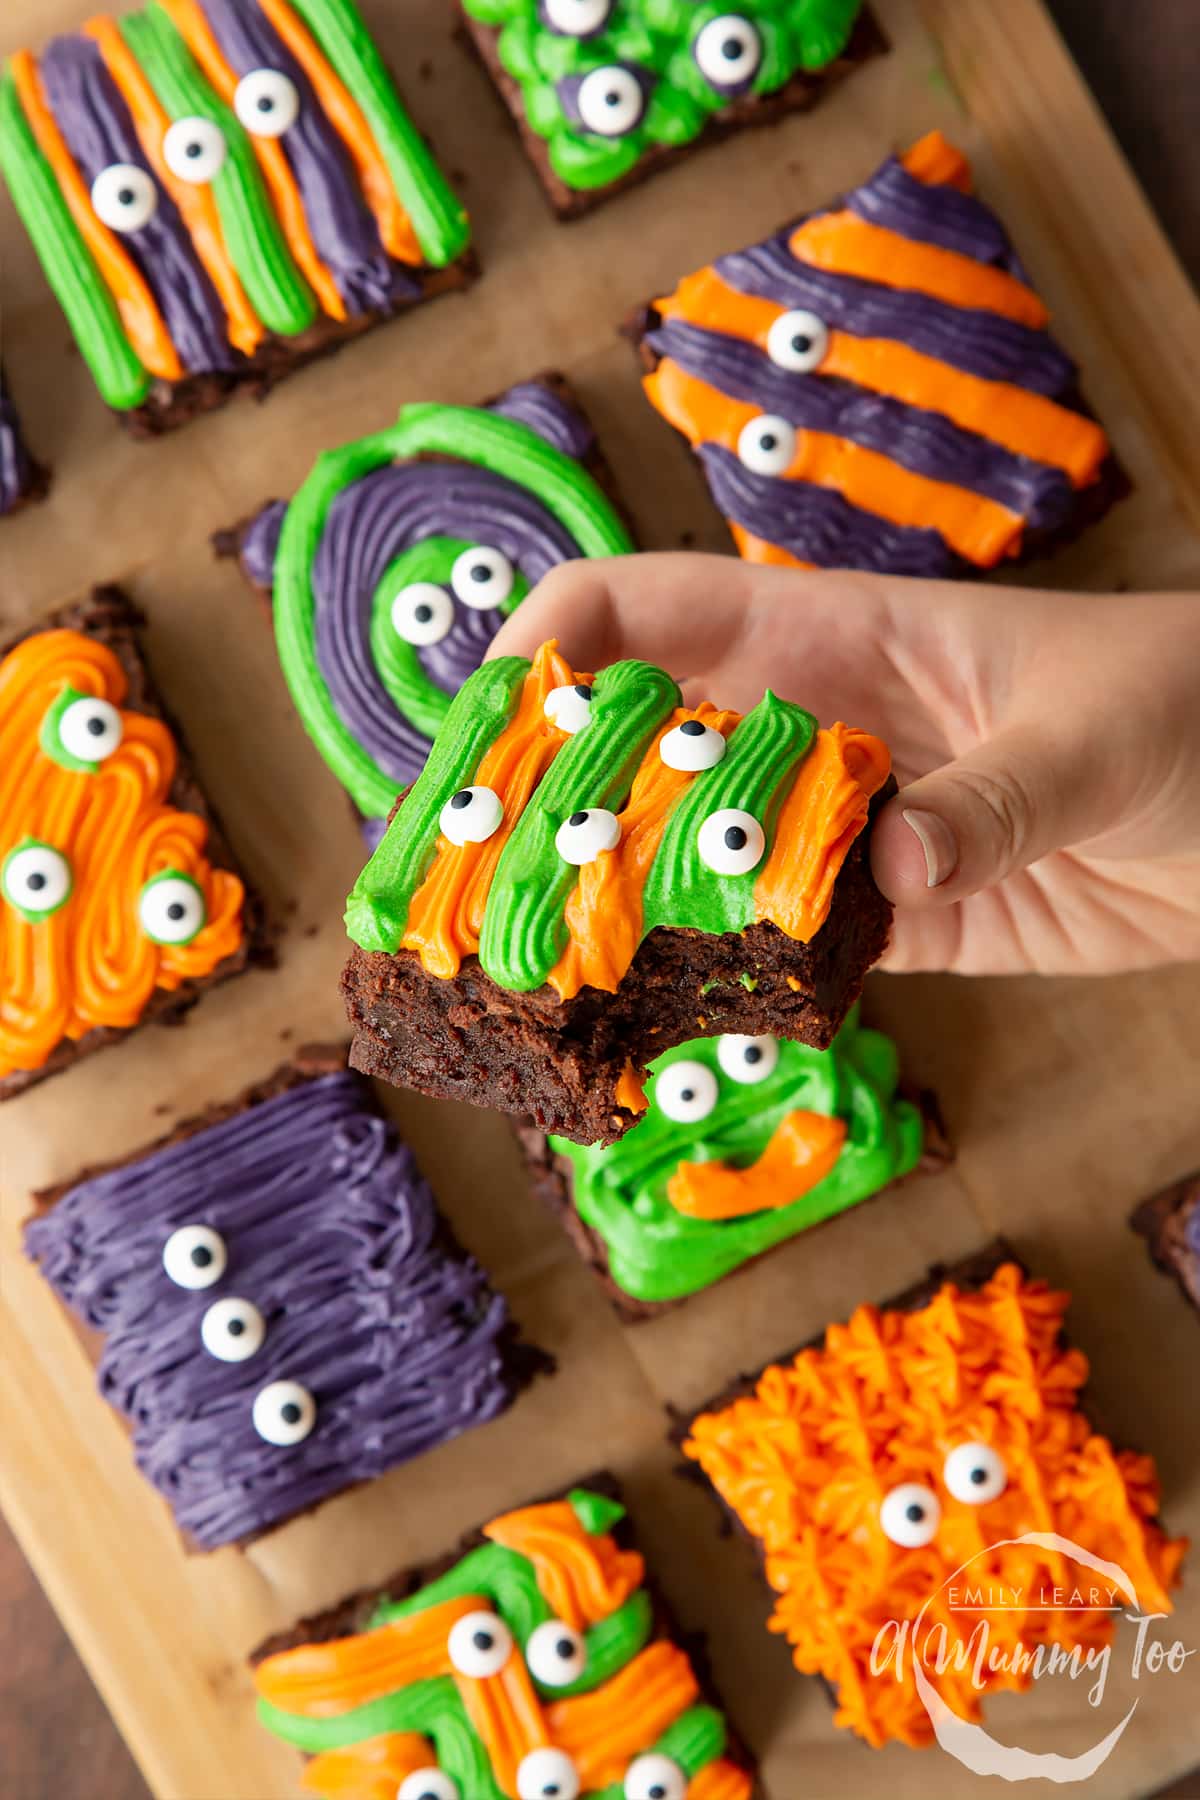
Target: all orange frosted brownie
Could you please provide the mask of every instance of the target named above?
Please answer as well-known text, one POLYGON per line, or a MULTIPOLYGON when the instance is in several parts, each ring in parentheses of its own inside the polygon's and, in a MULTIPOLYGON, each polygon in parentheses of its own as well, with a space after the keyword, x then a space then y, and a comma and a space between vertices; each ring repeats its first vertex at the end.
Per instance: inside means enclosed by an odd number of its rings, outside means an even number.
POLYGON ((770 693, 744 717, 708 704, 684 708, 676 681, 654 665, 627 660, 593 675, 574 671, 550 642, 533 659, 497 658, 468 678, 453 702, 424 769, 404 799, 350 897, 346 923, 355 947, 342 979, 355 1037, 354 1066, 404 1085, 532 1116, 540 1127, 583 1142, 612 1141, 638 1119, 647 1064, 659 1052, 699 1035, 770 1032, 826 1048, 886 941, 892 911, 871 880, 863 832, 872 804, 887 791, 891 761, 879 739, 840 723, 821 731, 811 713, 770 693))

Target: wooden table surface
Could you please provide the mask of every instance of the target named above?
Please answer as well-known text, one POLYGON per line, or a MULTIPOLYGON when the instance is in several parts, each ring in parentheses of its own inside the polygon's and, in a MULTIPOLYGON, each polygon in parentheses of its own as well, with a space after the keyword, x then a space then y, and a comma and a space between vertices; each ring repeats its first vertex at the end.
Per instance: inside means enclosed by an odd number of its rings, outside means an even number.
MULTIPOLYGON (((1196 94, 1200 92, 1200 39, 1194 6, 1174 0, 1144 0, 1132 9, 1126 0, 1046 0, 1190 274, 1200 286, 1200 180, 1197 176, 1196 94)), ((4 1795, 23 1800, 149 1800, 147 1789, 57 1620, 0 1519, 0 1760, 4 1795)), ((1170 1791, 1175 1800, 1200 1800, 1200 1771, 1170 1791)))

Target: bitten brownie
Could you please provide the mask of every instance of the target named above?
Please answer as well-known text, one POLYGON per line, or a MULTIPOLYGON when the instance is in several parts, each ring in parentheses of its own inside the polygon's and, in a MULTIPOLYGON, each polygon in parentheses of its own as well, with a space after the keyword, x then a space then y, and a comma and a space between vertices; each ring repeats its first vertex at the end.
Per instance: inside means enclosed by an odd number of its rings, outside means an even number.
POLYGON ((152 1019, 173 1023, 209 987, 272 955, 261 904, 247 888, 139 653, 136 630, 142 616, 118 589, 106 587, 55 613, 0 650, 0 1099, 7 1098, 152 1019))
POLYGON ((1145 1612, 1168 1612, 1187 1540, 1169 1540, 1157 1518, 1158 1483, 1152 1458, 1114 1447, 1096 1432, 1080 1400, 1089 1365, 1062 1335, 1069 1296, 1028 1275, 999 1241, 953 1268, 942 1268, 883 1308, 861 1305, 846 1324, 734 1385, 681 1427, 682 1449, 710 1482, 730 1521, 754 1546, 777 1598, 770 1628, 787 1639, 800 1672, 819 1675, 836 1694, 836 1721, 876 1747, 896 1740, 918 1748, 933 1742, 933 1723, 913 1676, 913 1655, 939 1696, 961 1720, 978 1723, 988 1693, 1031 1685, 1033 1652, 1097 1653, 1111 1640, 1115 1611, 1134 1600, 1145 1612), (1066 1604, 1054 1598, 1073 1577, 1093 1579, 1100 1562, 1122 1571, 1113 1604, 1066 1604), (971 1581, 976 1560, 992 1604, 956 1601, 946 1584, 971 1581), (1082 1563, 1037 1539, 1049 1532, 1094 1560, 1082 1563), (981 1617, 988 1621, 987 1661, 957 1647, 977 1643, 981 1617))
POLYGON ((9 59, 0 88, 0 164, 19 213, 101 395, 136 437, 156 435, 216 407, 239 388, 261 395, 292 370, 427 297, 464 285, 475 273, 467 217, 406 111, 352 0, 165 0, 117 19, 102 16, 51 40, 39 56, 20 50, 9 59))
POLYGON ((1175 1277, 1182 1291, 1195 1307, 1200 1308, 1200 1171, 1180 1180, 1139 1205, 1132 1216, 1131 1223, 1147 1242, 1154 1261, 1159 1268, 1175 1277))
POLYGON ((648 5, 645 0, 460 0, 465 33, 519 131, 526 154, 560 220, 572 219, 713 141, 811 109, 831 85, 888 45, 878 25, 859 0, 750 0, 717 15, 688 3, 648 5))
POLYGON ((49 473, 34 461, 24 441, 19 418, 5 379, 4 372, 0 366, 0 518, 9 515, 26 505, 45 496, 49 485, 49 473))
POLYGON ((622 554, 634 549, 611 475, 580 405, 562 375, 547 373, 514 386, 482 407, 407 404, 394 427, 324 453, 291 502, 272 501, 250 519, 214 537, 217 554, 236 555, 244 574, 272 610, 281 666, 305 729, 361 814, 368 847, 375 848, 397 793, 416 778, 457 688, 478 665, 505 617, 552 567, 570 558, 622 554))
POLYGON ((769 693, 745 718, 708 704, 685 709, 675 680, 647 662, 618 662, 594 677, 573 670, 550 642, 533 659, 501 658, 483 665, 459 690, 425 765, 351 893, 346 918, 354 949, 343 975, 356 1067, 419 1090, 530 1116, 540 1128, 583 1142, 613 1142, 645 1111, 644 1079, 650 1059, 695 1036, 764 1032, 827 1048, 887 940, 892 910, 871 880, 864 829, 871 809, 889 792, 889 755, 878 739, 841 723, 821 732, 810 713, 769 693))
POLYGON ((518 1343, 505 1306, 477 1264, 456 1245, 412 1156, 380 1113, 366 1083, 345 1068, 345 1046, 312 1046, 229 1104, 211 1109, 130 1158, 86 1172, 40 1199, 42 1211, 25 1228, 25 1250, 86 1331, 98 1365, 98 1387, 130 1426, 137 1466, 166 1499, 188 1544, 202 1551, 255 1537, 340 1492, 498 1415, 548 1359, 518 1343))
POLYGON ((1049 332, 1049 315, 994 212, 973 194, 968 161, 935 131, 830 206, 788 224, 769 238, 683 277, 673 292, 653 301, 631 322, 650 403, 690 444, 742 556, 755 562, 933 577, 963 576, 1033 558, 1077 536, 1130 489, 1105 435, 1080 395, 1076 365, 1049 332))
POLYGON ((268 1641, 251 1657, 261 1723, 310 1757, 302 1779, 306 1790, 364 1800, 486 1800, 629 1796, 636 1800, 682 1800, 689 1791, 716 1800, 752 1800, 757 1790, 749 1757, 730 1729, 697 1650, 684 1647, 669 1611, 646 1571, 613 1477, 601 1472, 563 1495, 508 1511, 464 1538, 456 1551, 430 1567, 403 1572, 379 1589, 364 1592, 268 1641))

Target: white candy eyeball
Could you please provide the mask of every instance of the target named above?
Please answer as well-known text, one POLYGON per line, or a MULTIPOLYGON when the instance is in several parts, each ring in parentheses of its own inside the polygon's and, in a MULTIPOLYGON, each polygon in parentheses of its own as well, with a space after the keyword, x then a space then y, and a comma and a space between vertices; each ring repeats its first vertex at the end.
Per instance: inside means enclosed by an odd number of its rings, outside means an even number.
POLYGON ((555 838, 555 848, 562 859, 575 866, 588 864, 596 860, 601 853, 612 849, 620 842, 621 830, 617 816, 607 809, 593 808, 574 812, 559 826, 555 838))
POLYGON ((581 1778, 573 1760, 565 1751, 544 1745, 526 1754, 517 1769, 516 1784, 519 1800, 576 1800, 582 1790, 581 1778))
POLYGON ((560 1619, 554 1618, 539 1625, 531 1634, 525 1645, 525 1660, 531 1674, 546 1687, 561 1687, 576 1681, 585 1671, 587 1660, 586 1644, 582 1635, 560 1619))
POLYGON ((227 1265, 227 1253, 223 1237, 214 1229, 206 1225, 196 1224, 178 1227, 168 1238, 161 1253, 164 1272, 175 1285, 190 1290, 202 1290, 214 1285, 222 1276, 227 1265))
POLYGON ((512 592, 515 575, 513 564, 499 549, 479 545, 461 553, 452 566, 450 581, 454 593, 461 603, 476 610, 487 610, 500 606, 512 592))
POLYGON ((294 122, 299 113, 300 99, 296 86, 287 75, 279 71, 264 68, 249 72, 240 79, 235 90, 233 104, 235 113, 245 130, 253 136, 273 138, 281 136, 294 122))
POLYGON ((284 1379, 269 1383, 255 1396, 252 1409, 252 1420, 255 1431, 267 1442, 280 1447, 289 1447, 302 1441, 313 1431, 317 1415, 316 1403, 309 1391, 300 1383, 284 1379))
POLYGON ((718 1099, 718 1083, 713 1071, 706 1064, 691 1060, 681 1060, 667 1066, 655 1077, 653 1102, 665 1116, 675 1122, 692 1124, 701 1121, 713 1111, 718 1099))
POLYGON ((265 1321, 259 1309, 253 1302, 237 1297, 225 1297, 214 1302, 206 1310, 201 1321, 201 1338, 204 1348, 219 1361, 235 1363, 246 1360, 253 1356, 263 1343, 266 1331, 265 1321))
POLYGON ((797 438, 795 429, 788 421, 777 415, 761 414, 747 422, 738 436, 737 454, 743 465, 752 472, 762 475, 775 476, 783 474, 793 461, 796 453, 797 438))
POLYGON ((702 75, 716 88, 740 86, 752 80, 761 65, 763 50, 760 34, 750 20, 737 14, 728 14, 712 19, 700 30, 693 44, 693 55, 702 75))
POLYGON ((734 808, 724 808, 713 813, 703 822, 698 833, 697 846, 701 860, 716 873, 730 876, 746 874, 758 866, 765 852, 765 835, 759 822, 749 812, 734 808))
POLYGON ((941 1518, 941 1507, 937 1497, 929 1488, 917 1483, 904 1483, 889 1491, 880 1506, 880 1525, 886 1537, 902 1548, 917 1548, 928 1544, 936 1534, 941 1518))
POLYGON ((116 751, 123 739, 123 723, 119 709, 102 698, 88 696, 74 701, 63 710, 58 722, 58 735, 63 748, 71 755, 82 761, 97 762, 105 759, 116 751))
POLYGON ((611 14, 612 0, 544 0, 545 17, 551 28, 564 35, 581 36, 593 34, 603 28, 611 14))
POLYGON ((443 807, 439 820, 441 832, 456 846, 484 842, 496 832, 503 820, 503 807, 499 796, 487 786, 471 786, 455 792, 443 807))
POLYGON ((767 353, 771 361, 783 369, 794 372, 809 372, 817 368, 824 359, 829 345, 829 329, 817 315, 805 309, 794 309, 781 314, 769 329, 766 343, 767 353))
POLYGON ((736 1082, 748 1085, 762 1082, 773 1073, 778 1063, 779 1047, 777 1039, 771 1035, 753 1036, 727 1033, 719 1039, 717 1049, 718 1062, 723 1072, 736 1082))
POLYGON ((414 646, 427 647, 436 644, 447 636, 454 623, 454 607, 451 597, 444 588, 434 583, 421 581, 409 584, 400 589, 392 603, 390 611, 391 624, 400 637, 414 646))
POLYGON ((180 874, 168 873, 150 880, 142 889, 138 903, 139 922, 145 934, 158 943, 173 945, 187 944, 196 936, 206 923, 206 906, 202 892, 192 879, 180 874))
POLYGON ((448 1635, 447 1650, 452 1666, 462 1674, 479 1680, 497 1675, 507 1663, 514 1647, 511 1633, 506 1623, 496 1613, 480 1610, 463 1615, 455 1622, 448 1635))
POLYGON ((224 135, 216 123, 203 117, 186 117, 174 121, 165 132, 162 144, 162 154, 168 168, 178 179, 193 185, 209 184, 219 173, 226 157, 226 144, 224 135))
POLYGON ((966 1504, 981 1505, 998 1498, 1005 1490, 1008 1483, 1007 1468, 1003 1457, 990 1445, 980 1442, 967 1442, 952 1449, 945 1460, 943 1478, 948 1492, 956 1499, 966 1504))
POLYGON ((641 85, 632 71, 620 65, 613 65, 592 70, 582 81, 577 94, 577 107, 584 127, 595 134, 611 137, 623 136, 637 127, 643 115, 645 100, 641 85))
POLYGON ((435 1767, 429 1767, 411 1772, 404 1780, 397 1791, 396 1800, 462 1800, 458 1783, 449 1775, 435 1767))
POLYGON ((561 685, 551 689, 546 696, 543 709, 546 717, 561 730, 572 736, 591 722, 593 691, 589 684, 561 685))
POLYGON ((71 866, 65 855, 49 845, 32 843, 16 849, 5 860, 0 881, 5 899, 21 912, 40 915, 52 913, 68 899, 72 890, 71 866))
POLYGON ((638 1756, 626 1771, 623 1787, 624 1800, 685 1800, 689 1784, 688 1777, 682 1767, 671 1758, 659 1753, 649 1753, 638 1756))
POLYGON ((91 203, 94 211, 103 224, 121 234, 132 233, 144 227, 155 214, 159 201, 158 189, 152 177, 141 166, 125 163, 115 163, 100 171, 91 187, 91 203))
POLYGON ((684 772, 698 772, 714 766, 726 755, 727 743, 722 733, 696 719, 689 719, 682 722, 663 735, 658 746, 661 760, 667 767, 684 772))

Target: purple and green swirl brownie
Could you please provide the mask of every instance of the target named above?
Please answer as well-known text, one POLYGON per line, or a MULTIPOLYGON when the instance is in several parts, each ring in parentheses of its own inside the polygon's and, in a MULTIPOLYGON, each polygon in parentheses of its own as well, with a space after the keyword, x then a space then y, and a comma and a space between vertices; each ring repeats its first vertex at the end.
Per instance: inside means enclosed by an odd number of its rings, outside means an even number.
POLYGON ((186 1123, 147 1150, 47 1193, 25 1232, 26 1253, 82 1324, 101 1339, 97 1386, 128 1424, 139 1469, 166 1500, 187 1543, 203 1551, 249 1539, 502 1413, 544 1359, 516 1342, 505 1302, 454 1241, 411 1154, 376 1108, 366 1084, 346 1070, 343 1050, 313 1048, 232 1103, 186 1123))

